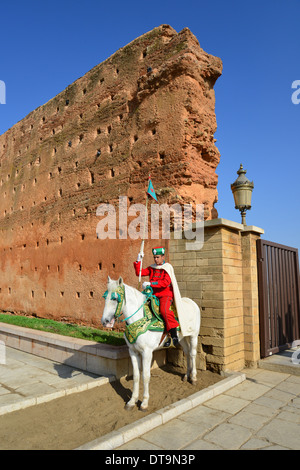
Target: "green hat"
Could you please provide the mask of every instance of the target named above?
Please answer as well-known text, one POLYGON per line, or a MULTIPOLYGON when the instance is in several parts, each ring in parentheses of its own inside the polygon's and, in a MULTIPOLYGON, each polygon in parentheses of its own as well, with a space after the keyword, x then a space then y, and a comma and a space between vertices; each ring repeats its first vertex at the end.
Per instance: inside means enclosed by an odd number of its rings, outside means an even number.
POLYGON ((164 255, 165 253, 165 248, 160 246, 161 247, 156 247, 152 249, 152 252, 154 256, 157 255, 164 255))

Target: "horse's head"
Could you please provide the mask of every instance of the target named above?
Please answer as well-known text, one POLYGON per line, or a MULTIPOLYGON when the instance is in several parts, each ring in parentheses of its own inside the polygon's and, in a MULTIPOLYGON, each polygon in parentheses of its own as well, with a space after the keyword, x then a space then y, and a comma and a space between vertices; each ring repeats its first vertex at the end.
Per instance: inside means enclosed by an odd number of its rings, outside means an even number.
POLYGON ((122 308, 125 295, 125 289, 122 277, 117 280, 112 280, 108 275, 107 290, 103 296, 105 299, 105 305, 101 321, 103 326, 113 328, 115 321, 122 313, 122 308))

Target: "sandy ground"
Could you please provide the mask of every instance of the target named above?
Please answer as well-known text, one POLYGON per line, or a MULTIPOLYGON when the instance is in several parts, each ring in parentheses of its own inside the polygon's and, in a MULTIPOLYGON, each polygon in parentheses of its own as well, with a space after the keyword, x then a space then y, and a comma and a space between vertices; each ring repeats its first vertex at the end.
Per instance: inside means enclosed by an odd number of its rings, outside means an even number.
POLYGON ((124 410, 124 405, 130 399, 133 382, 132 377, 100 386, 90 390, 54 400, 50 402, 0 416, 0 450, 67 450, 72 449, 122 427, 147 415, 209 386, 219 381, 223 377, 208 371, 198 371, 198 383, 194 386, 182 380, 183 370, 169 366, 163 368, 152 370, 150 385, 150 397, 149 408, 147 412, 140 411, 138 407, 131 411, 124 410))

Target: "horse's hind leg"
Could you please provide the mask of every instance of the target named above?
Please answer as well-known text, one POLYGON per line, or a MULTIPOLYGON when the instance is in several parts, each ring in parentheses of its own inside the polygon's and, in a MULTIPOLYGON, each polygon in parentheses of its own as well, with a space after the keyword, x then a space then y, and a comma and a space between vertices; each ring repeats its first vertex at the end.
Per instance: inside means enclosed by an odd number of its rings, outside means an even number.
POLYGON ((196 359, 197 355, 197 350, 198 336, 192 336, 188 337, 184 337, 180 343, 183 349, 184 353, 186 357, 187 365, 187 373, 183 379, 184 381, 189 380, 193 384, 195 384, 197 380, 196 359))
POLYGON ((190 344, 189 337, 183 337, 181 341, 180 340, 180 344, 182 347, 186 358, 187 368, 187 373, 184 375, 183 380, 183 381, 187 381, 189 379, 191 371, 190 349, 190 344))
POLYGON ((127 410, 131 410, 135 405, 138 400, 139 391, 140 369, 141 363, 141 359, 138 353, 136 353, 130 349, 129 350, 129 351, 132 363, 133 371, 133 390, 131 398, 127 403, 125 407, 127 410))
POLYGON ((198 335, 194 336, 190 336, 190 350, 189 352, 191 365, 189 378, 192 384, 195 385, 197 381, 197 371, 196 367, 197 349, 198 339, 198 335))

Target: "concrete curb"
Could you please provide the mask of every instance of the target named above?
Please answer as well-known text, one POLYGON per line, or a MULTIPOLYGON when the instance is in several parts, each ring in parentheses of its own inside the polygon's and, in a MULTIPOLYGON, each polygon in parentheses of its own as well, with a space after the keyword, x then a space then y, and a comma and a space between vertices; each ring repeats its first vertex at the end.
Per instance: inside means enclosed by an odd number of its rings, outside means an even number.
POLYGON ((225 379, 211 386, 175 403, 153 413, 118 430, 94 440, 79 447, 74 450, 112 450, 122 445, 171 420, 201 404, 239 384, 246 380, 246 375, 238 372, 225 373, 225 379))
POLYGON ((88 390, 98 386, 100 386, 115 380, 117 379, 113 376, 108 377, 100 377, 100 378, 87 383, 82 384, 69 388, 58 390, 52 393, 40 395, 35 397, 31 397, 27 399, 22 399, 14 403, 9 404, 0 406, 0 416, 11 412, 20 410, 36 405, 48 402, 53 400, 59 398, 72 394, 88 390))

